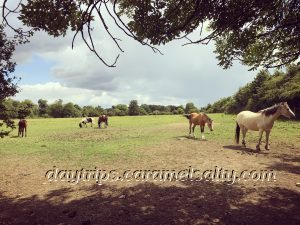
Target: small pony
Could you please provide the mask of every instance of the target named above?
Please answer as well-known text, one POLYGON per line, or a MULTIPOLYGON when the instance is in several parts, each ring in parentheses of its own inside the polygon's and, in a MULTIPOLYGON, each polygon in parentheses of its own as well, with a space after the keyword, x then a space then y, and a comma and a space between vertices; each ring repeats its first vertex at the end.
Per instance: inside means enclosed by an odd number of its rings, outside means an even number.
POLYGON ((200 125, 201 133, 202 140, 205 139, 204 134, 204 128, 206 123, 210 130, 213 131, 213 120, 204 113, 193 113, 189 114, 182 115, 188 119, 189 119, 189 125, 190 123, 189 130, 189 136, 191 136, 192 126, 193 123, 193 136, 195 139, 195 135, 194 130, 196 126, 196 125, 200 125))
POLYGON ((94 119, 91 117, 86 117, 88 118, 83 118, 79 124, 79 127, 82 128, 83 124, 87 127, 87 123, 91 123, 91 127, 92 127, 94 123, 94 119))
POLYGON ((101 128, 101 123, 104 123, 105 124, 105 128, 107 128, 108 124, 108 116, 106 115, 101 115, 100 117, 99 115, 98 122, 98 128, 101 128))
POLYGON ((18 123, 18 136, 22 135, 22 137, 24 137, 24 133, 26 138, 27 136, 27 121, 24 119, 20 119, 18 123))
POLYGON ((269 136, 272 128, 275 121, 280 115, 284 116, 288 118, 295 117, 295 114, 291 110, 286 102, 281 102, 281 103, 273 105, 274 106, 259 111, 257 113, 249 111, 243 111, 238 114, 236 121, 237 121, 236 125, 235 140, 237 144, 239 144, 240 130, 241 128, 243 137, 242 142, 242 146, 246 147, 245 137, 248 130, 259 131, 259 140, 256 146, 256 150, 260 151, 260 146, 262 137, 264 130, 266 133, 266 142, 265 149, 269 151, 269 136))

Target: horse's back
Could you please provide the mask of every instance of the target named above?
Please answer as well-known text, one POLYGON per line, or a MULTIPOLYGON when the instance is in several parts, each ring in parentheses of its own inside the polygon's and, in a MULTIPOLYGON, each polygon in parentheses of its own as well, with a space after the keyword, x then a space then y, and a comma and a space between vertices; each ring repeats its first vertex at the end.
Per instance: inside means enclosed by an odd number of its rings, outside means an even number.
POLYGON ((258 127, 258 123, 260 119, 261 115, 258 113, 257 113, 250 111, 241 111, 237 116, 237 124, 238 122, 239 126, 243 126, 251 130, 255 130, 255 131, 259 129, 258 127))
POLYGON ((203 118, 202 120, 203 113, 191 113, 190 116, 190 122, 196 125, 199 125, 203 123, 203 118))
POLYGON ((27 125, 27 120, 23 119, 20 119, 18 125, 20 127, 26 127, 27 125))

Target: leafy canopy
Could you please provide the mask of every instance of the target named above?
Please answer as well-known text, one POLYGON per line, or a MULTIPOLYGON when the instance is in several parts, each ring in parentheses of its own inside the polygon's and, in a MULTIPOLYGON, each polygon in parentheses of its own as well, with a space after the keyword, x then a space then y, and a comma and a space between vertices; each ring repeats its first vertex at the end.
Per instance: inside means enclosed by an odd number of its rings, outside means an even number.
POLYGON ((112 1, 104 0, 23 0, 16 10, 9 9, 6 5, 7 0, 3 2, 4 20, 9 24, 5 16, 10 12, 16 12, 20 9, 19 19, 26 25, 34 29, 30 31, 43 30, 54 36, 64 36, 69 29, 74 32, 74 39, 79 34, 88 47, 92 51, 108 66, 114 66, 118 58, 111 64, 105 62, 95 48, 92 33, 94 26, 104 27, 104 31, 108 33, 114 43, 123 51, 119 44, 120 40, 112 35, 107 24, 107 14, 112 17, 116 24, 122 31, 142 44, 150 47, 155 51, 159 51, 155 46, 167 43, 176 39, 186 39, 188 44, 206 44, 214 40, 216 47, 215 52, 219 61, 219 65, 225 68, 229 68, 234 60, 238 60, 254 69, 263 66, 267 68, 278 67, 289 64, 298 60, 300 55, 300 0, 225 0, 116 0, 112 1), (198 39, 192 41, 188 36, 197 30, 201 30, 198 39), (209 34, 205 36, 203 32, 204 24, 208 24, 209 34))

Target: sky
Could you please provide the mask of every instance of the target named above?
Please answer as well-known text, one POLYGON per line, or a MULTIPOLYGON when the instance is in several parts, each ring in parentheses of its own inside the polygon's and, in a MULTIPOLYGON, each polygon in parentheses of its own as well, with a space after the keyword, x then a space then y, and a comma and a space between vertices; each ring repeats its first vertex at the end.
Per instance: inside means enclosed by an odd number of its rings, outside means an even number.
MULTIPOLYGON (((192 102, 199 107, 204 106, 219 99, 233 94, 241 87, 253 79, 258 71, 248 71, 249 68, 237 62, 230 69, 224 70, 219 66, 214 52, 214 44, 181 46, 186 42, 182 40, 172 42, 163 46, 157 46, 163 55, 153 52, 151 48, 144 46, 128 37, 106 17, 111 33, 122 40, 120 44, 124 52, 119 51, 106 33, 100 22, 94 25, 93 37, 97 48, 102 56, 109 62, 113 62, 117 54, 121 54, 115 68, 106 67, 86 46, 80 37, 76 38, 74 49, 70 48, 74 33, 70 32, 64 37, 54 38, 43 32, 35 33, 30 42, 17 48, 14 55, 17 64, 15 75, 21 78, 19 85, 22 91, 13 98, 20 100, 29 99, 36 103, 41 97, 51 103, 58 99, 62 99, 64 103, 71 102, 81 105, 89 105, 107 107, 118 104, 127 104, 132 100, 138 100, 138 104, 184 105, 188 102, 192 102)), ((12 23, 16 22, 16 18, 11 18, 12 23)), ((191 36, 197 38, 197 32, 191 36)))

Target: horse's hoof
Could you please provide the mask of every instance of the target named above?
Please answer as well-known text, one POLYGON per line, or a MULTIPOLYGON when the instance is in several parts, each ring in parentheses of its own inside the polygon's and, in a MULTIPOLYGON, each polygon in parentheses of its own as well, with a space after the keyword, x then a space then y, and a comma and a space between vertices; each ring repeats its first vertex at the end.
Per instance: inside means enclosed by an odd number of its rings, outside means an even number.
POLYGON ((265 146, 265 150, 270 150, 269 146, 265 146))
POLYGON ((246 147, 246 142, 244 141, 242 141, 242 146, 245 147, 246 147))
POLYGON ((257 151, 260 151, 260 146, 257 145, 256 148, 257 151))

